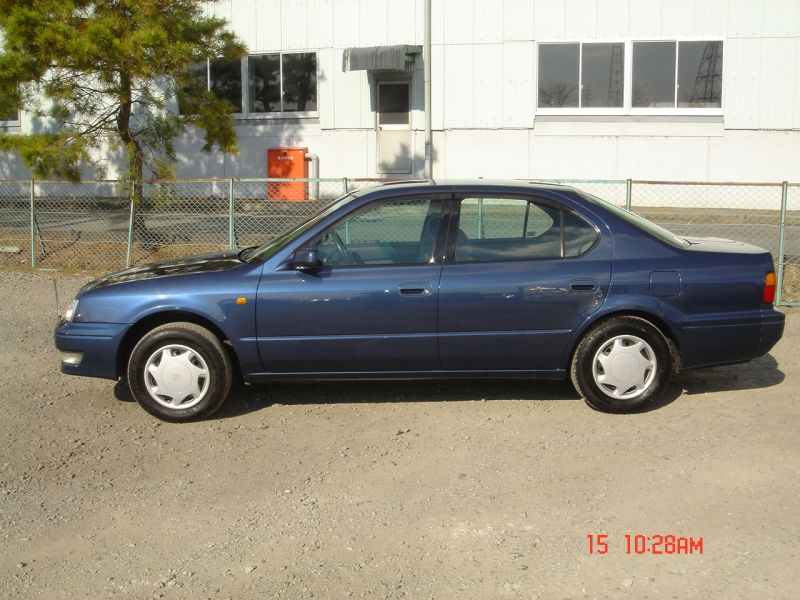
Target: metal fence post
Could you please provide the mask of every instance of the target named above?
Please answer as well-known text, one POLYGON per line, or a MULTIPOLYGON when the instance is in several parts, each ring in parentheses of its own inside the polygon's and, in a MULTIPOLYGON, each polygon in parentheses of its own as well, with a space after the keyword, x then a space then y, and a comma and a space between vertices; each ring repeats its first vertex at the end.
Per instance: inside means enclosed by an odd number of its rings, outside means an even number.
POLYGON ((346 178, 343 178, 343 186, 344 194, 350 193, 349 192, 349 187, 348 178, 344 177, 346 178))
POLYGON ((133 238, 135 215, 135 205, 132 191, 129 195, 129 221, 126 256, 126 268, 130 268, 132 259, 132 252, 133 238))
POLYGON ((626 180, 626 204, 625 208, 630 212, 632 208, 632 181, 630 178, 626 180))
POLYGON ((778 256, 777 262, 778 264, 777 273, 775 305, 780 305, 782 298, 782 290, 784 270, 784 253, 785 231, 785 222, 788 199, 788 181, 782 181, 782 192, 780 218, 778 256))
POLYGON ((31 255, 31 267, 36 268, 36 257, 35 234, 36 229, 35 218, 35 186, 34 181, 32 178, 30 181, 30 233, 31 255))
POLYGON ((229 214, 228 241, 229 249, 233 250, 236 246, 235 239, 234 212, 235 207, 234 192, 234 180, 232 177, 229 181, 229 214))

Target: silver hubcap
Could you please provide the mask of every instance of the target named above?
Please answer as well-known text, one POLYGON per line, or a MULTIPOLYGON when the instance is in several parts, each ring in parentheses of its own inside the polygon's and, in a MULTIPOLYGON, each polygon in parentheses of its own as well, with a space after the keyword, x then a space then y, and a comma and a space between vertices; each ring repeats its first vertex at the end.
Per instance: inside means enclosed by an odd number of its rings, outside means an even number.
POLYGON ((626 400, 636 398, 645 392, 654 383, 657 367, 657 363, 653 349, 649 344, 640 338, 630 335, 621 335, 608 340, 595 354, 592 365, 593 377, 600 390, 612 398, 626 400))
POLYGON ((208 390, 210 379, 208 366, 202 356, 186 345, 172 344, 158 349, 149 358, 145 366, 145 380, 147 391, 156 402, 171 409, 187 409, 199 403, 205 396, 208 390))

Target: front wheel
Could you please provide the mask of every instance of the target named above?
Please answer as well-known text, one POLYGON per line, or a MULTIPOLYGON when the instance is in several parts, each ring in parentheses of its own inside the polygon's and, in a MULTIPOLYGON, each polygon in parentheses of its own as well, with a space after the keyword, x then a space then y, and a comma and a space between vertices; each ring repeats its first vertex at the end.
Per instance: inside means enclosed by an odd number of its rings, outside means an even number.
POLYGON ((571 378, 576 389, 584 398, 588 405, 598 410, 615 413, 635 412, 657 399, 666 387, 674 367, 672 356, 668 343, 663 334, 646 320, 636 317, 614 317, 591 329, 582 339, 575 352, 571 366, 571 378))
POLYGON ((177 322, 160 326, 147 333, 134 347, 128 362, 127 377, 132 394, 139 404, 151 414, 165 421, 178 422, 202 419, 209 416, 221 406, 229 394, 232 377, 231 359, 217 337, 207 329, 192 323, 177 322))

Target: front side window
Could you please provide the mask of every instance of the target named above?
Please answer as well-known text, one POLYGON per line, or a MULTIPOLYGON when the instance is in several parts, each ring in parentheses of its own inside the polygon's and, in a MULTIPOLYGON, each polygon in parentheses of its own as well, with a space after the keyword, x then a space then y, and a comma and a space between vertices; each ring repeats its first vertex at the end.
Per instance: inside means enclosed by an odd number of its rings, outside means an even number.
POLYGON ((441 200, 423 199, 414 199, 381 203, 362 211, 324 233, 315 243, 321 261, 326 265, 337 266, 419 264, 431 263, 441 218, 442 204, 441 200))

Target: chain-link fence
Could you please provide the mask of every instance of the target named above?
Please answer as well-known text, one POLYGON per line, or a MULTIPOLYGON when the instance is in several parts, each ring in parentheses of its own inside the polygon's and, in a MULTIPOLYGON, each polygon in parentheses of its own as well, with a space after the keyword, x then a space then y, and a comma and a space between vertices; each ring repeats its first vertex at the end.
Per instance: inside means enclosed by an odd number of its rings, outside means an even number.
POLYGON ((32 186, 31 182, 0 181, 0 267, 7 267, 13 265, 26 264, 30 260, 31 254, 30 246, 32 237, 31 232, 31 202, 32 186))
MULTIPOLYGON (((101 271, 113 270, 161 259, 261 244, 280 235, 346 192, 394 180, 346 179, 265 179, 179 180, 146 182, 133 191, 120 181, 72 182, 0 181, 0 266, 30 266, 101 271), (131 195, 141 198, 132 211, 131 195)), ((629 209, 683 236, 721 237, 748 242, 768 249, 781 267, 781 302, 788 304, 800 304, 800 184, 666 182, 627 180, 548 180, 553 183, 565 183, 629 209)))
POLYGON ((674 183, 636 181, 632 183, 631 210, 681 236, 692 237, 715 237, 738 240, 764 247, 777 256, 779 241, 782 184, 730 184, 674 183))
POLYGON ((800 305, 800 184, 786 185, 786 195, 785 208, 781 224, 780 233, 782 241, 781 252, 783 266, 781 274, 782 278, 780 289, 780 301, 787 304, 800 305))

